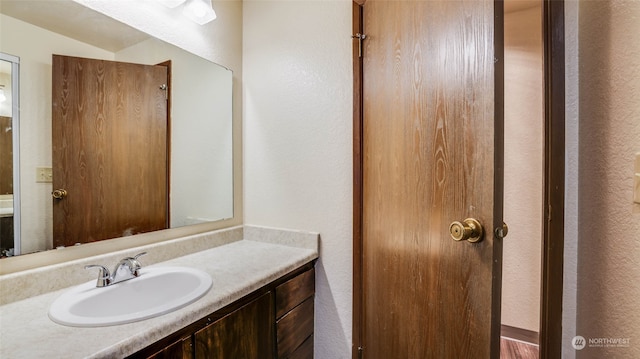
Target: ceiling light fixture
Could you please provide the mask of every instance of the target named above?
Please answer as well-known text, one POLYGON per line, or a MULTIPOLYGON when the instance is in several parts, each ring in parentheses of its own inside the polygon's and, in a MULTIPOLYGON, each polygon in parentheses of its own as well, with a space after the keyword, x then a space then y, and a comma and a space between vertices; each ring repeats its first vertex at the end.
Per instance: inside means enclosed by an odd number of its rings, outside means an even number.
POLYGON ((160 3, 169 8, 176 8, 183 4, 185 4, 182 12, 184 16, 197 23, 203 25, 217 18, 212 6, 211 0, 159 0, 160 3))
POLYGON ((217 18, 215 11, 212 9, 211 0, 188 0, 183 10, 183 14, 188 18, 197 23, 203 25, 217 18))
POLYGON ((165 6, 169 8, 175 8, 184 3, 187 0, 160 0, 161 3, 165 6))

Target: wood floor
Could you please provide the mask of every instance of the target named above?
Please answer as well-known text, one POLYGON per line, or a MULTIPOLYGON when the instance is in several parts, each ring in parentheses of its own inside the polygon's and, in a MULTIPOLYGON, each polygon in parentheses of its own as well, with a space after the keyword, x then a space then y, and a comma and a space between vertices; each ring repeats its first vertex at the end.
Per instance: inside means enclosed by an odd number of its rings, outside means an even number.
POLYGON ((501 350, 500 359, 539 359, 539 350, 537 345, 527 343, 515 340, 510 340, 509 338, 501 337, 501 350))

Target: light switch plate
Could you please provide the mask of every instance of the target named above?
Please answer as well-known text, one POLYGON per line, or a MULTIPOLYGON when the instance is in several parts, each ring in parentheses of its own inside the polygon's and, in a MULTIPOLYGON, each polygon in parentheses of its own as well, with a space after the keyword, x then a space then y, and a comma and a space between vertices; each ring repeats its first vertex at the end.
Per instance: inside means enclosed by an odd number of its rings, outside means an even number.
POLYGON ((635 159, 634 174, 634 202, 638 204, 640 204, 640 153, 636 153, 635 159))
POLYGON ((39 183, 51 183, 52 181, 52 168, 48 167, 37 167, 36 170, 36 182, 39 183))

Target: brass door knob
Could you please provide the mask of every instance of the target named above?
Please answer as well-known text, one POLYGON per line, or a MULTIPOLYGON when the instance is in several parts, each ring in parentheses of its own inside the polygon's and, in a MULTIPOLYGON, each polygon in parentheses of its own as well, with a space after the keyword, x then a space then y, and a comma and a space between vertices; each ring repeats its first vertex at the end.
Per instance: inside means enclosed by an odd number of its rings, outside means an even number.
POLYGON ((52 192, 52 197, 55 199, 62 199, 67 196, 67 191, 64 189, 57 189, 52 192))
POLYGON ((449 228, 450 233, 452 238, 457 241, 467 240, 472 243, 475 243, 481 241, 484 233, 483 228, 479 221, 473 218, 467 218, 462 222, 456 221, 452 222, 449 228))

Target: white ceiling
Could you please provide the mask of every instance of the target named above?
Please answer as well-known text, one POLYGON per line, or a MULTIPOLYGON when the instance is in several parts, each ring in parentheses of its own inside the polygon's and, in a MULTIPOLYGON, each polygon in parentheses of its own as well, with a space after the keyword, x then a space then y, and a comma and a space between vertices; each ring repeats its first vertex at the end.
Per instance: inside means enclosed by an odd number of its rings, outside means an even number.
POLYGON ((71 0, 44 1, 40 0, 0 0, 0 13, 60 34, 101 48, 109 51, 115 52, 149 38, 149 36, 120 22, 88 8, 71 0))

